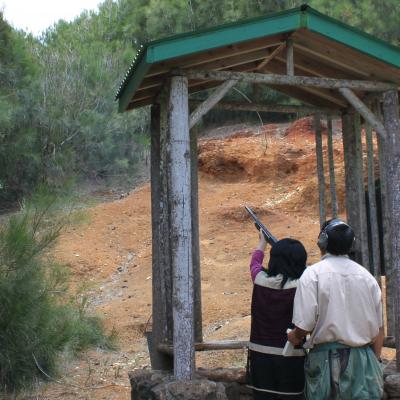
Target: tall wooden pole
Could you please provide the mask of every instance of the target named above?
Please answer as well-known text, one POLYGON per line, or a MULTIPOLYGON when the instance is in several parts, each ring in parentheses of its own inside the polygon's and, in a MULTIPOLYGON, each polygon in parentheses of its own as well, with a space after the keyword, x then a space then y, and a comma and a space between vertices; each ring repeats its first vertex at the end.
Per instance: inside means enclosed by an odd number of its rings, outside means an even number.
POLYGON ((365 189, 364 185, 363 162, 363 151, 361 135, 361 129, 360 114, 356 113, 354 115, 354 126, 356 153, 356 184, 355 189, 357 197, 358 218, 359 232, 359 239, 361 243, 361 264, 368 270, 370 270, 369 250, 368 239, 367 214, 366 212, 365 189))
POLYGON ((357 192, 358 185, 357 158, 356 136, 354 126, 354 115, 348 111, 342 115, 343 146, 345 173, 345 183, 346 207, 347 221, 353 229, 355 233, 355 239, 350 257, 357 262, 362 263, 361 250, 361 240, 360 242, 361 232, 359 222, 359 208, 357 192))
POLYGON ((318 178, 319 200, 319 209, 320 227, 326 220, 325 195, 325 180, 323 160, 322 137, 320 118, 320 114, 314 114, 314 123, 316 146, 317 173, 318 178))
MULTIPOLYGON (((164 354, 157 349, 160 344, 172 341, 172 314, 171 299, 172 295, 171 276, 171 265, 169 255, 169 237, 164 235, 169 229, 169 214, 166 208, 167 202, 166 190, 167 186, 163 179, 167 174, 164 168, 166 168, 165 159, 166 155, 165 140, 161 141, 160 128, 160 105, 154 104, 151 109, 151 194, 152 216, 152 316, 153 323, 150 341, 150 355, 152 368, 158 370, 173 370, 173 359, 168 355, 164 354)), ((167 133, 163 130, 163 136, 167 133)))
POLYGON ((203 341, 202 328, 202 312, 201 289, 201 279, 200 256, 199 224, 199 209, 198 186, 198 166, 197 143, 197 130, 194 126, 191 131, 190 136, 191 158, 191 194, 192 216, 192 247, 193 269, 194 301, 194 318, 195 342, 199 343, 203 341))
POLYGON ((392 266, 396 290, 395 312, 396 322, 396 350, 397 370, 400 371, 400 228, 400 134, 400 128, 399 107, 398 94, 397 90, 392 90, 384 93, 383 100, 383 104, 384 124, 387 132, 386 159, 386 172, 388 187, 389 213, 390 223, 392 266))
POLYGON ((380 249, 379 244, 379 232, 376 199, 375 176, 375 168, 372 129, 371 125, 365 124, 367 150, 368 172, 368 184, 369 216, 371 244, 371 251, 370 253, 372 262, 371 269, 380 286, 381 284, 380 249))
POLYGON ((336 192, 335 175, 334 159, 333 148, 333 137, 332 118, 329 114, 327 117, 328 139, 328 151, 329 169, 330 189, 331 199, 332 217, 337 219, 338 212, 338 208, 336 192))
POLYGON ((190 380, 193 376, 195 365, 194 338, 194 311, 192 240, 191 173, 191 157, 189 127, 188 82, 186 77, 178 76, 172 76, 171 81, 170 101, 169 108, 170 138, 170 153, 171 157, 169 186, 171 190, 170 200, 171 214, 171 232, 170 230, 173 271, 173 308, 174 336, 173 340, 174 350, 174 375, 176 380, 190 380))
POLYGON ((294 76, 294 56, 293 39, 289 38, 286 41, 286 63, 287 75, 290 76, 294 76))
MULTIPOLYGON (((386 150, 387 140, 385 140, 379 135, 377 135, 378 148, 380 180, 381 217, 382 237, 383 265, 386 278, 386 318, 387 336, 395 336, 395 307, 396 287, 392 266, 391 257, 390 230, 389 205, 387 184, 386 165, 386 150)), ((382 117, 381 112, 381 106, 379 100, 375 105, 375 111, 377 116, 382 117)))

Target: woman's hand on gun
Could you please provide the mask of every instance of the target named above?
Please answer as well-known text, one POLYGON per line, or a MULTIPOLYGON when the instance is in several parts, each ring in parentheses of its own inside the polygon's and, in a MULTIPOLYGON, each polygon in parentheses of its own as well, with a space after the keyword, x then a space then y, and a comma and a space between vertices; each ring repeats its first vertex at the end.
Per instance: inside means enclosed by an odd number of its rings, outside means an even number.
POLYGON ((257 250, 260 250, 264 252, 267 245, 267 242, 261 229, 259 231, 259 243, 257 247, 257 250))

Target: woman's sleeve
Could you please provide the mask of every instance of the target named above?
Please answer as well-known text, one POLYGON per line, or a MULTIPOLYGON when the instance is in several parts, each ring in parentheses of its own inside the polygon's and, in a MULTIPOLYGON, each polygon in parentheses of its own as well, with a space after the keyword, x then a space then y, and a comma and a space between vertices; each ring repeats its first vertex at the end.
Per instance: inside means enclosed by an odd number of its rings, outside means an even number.
POLYGON ((252 255, 250 266, 250 271, 253 283, 257 275, 262 269, 262 264, 264 256, 264 252, 260 250, 255 250, 252 255))

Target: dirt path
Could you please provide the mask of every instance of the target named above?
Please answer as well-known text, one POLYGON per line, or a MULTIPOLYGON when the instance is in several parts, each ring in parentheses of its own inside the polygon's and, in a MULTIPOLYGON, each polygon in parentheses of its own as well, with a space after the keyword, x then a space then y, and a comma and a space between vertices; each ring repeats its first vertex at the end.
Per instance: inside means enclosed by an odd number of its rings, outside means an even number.
MULTIPOLYGON (((244 211, 243 205, 251 205, 277 238, 293 237, 302 241, 308 251, 308 264, 316 261, 319 255, 314 241, 318 233, 317 198, 315 171, 314 139, 310 120, 304 119, 293 124, 284 132, 274 125, 266 125, 262 131, 252 132, 247 129, 238 132, 233 136, 200 140, 199 148, 200 187, 199 192, 203 323, 205 339, 237 339, 248 340, 251 284, 248 268, 250 254, 257 243, 257 232, 244 211)), ((127 372, 136 368, 149 367, 149 361, 144 333, 151 320, 151 251, 150 188, 148 183, 121 200, 99 205, 89 211, 89 223, 73 227, 64 233, 55 252, 56 257, 71 266, 75 284, 84 283, 90 287, 88 294, 92 301, 92 309, 103 316, 107 329, 116 329, 119 337, 119 350, 111 352, 91 351, 83 355, 79 361, 66 362, 61 372, 63 384, 50 384, 39 389, 41 399, 129 399, 130 391, 127 372)), ((198 366, 244 366, 244 351, 226 352, 211 352, 196 355, 198 366)), ((343 165, 340 140, 335 139, 335 150, 339 204, 343 209, 343 165)))

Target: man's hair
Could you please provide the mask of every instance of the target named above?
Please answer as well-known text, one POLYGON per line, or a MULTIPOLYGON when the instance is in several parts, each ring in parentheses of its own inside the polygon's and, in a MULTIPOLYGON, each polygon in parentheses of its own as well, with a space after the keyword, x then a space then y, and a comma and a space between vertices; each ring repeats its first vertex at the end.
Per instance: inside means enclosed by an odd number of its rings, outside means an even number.
POLYGON ((352 228, 344 222, 341 224, 334 225, 332 228, 329 228, 329 224, 333 221, 332 219, 325 222, 322 226, 321 231, 325 230, 325 232, 328 237, 328 241, 326 251, 334 255, 347 255, 350 251, 354 241, 354 232, 352 228))
POLYGON ((286 238, 278 241, 271 247, 267 273, 270 276, 275 276, 279 274, 283 274, 283 279, 280 287, 283 287, 289 278, 294 279, 299 279, 306 267, 307 253, 301 242, 294 239, 286 238))

